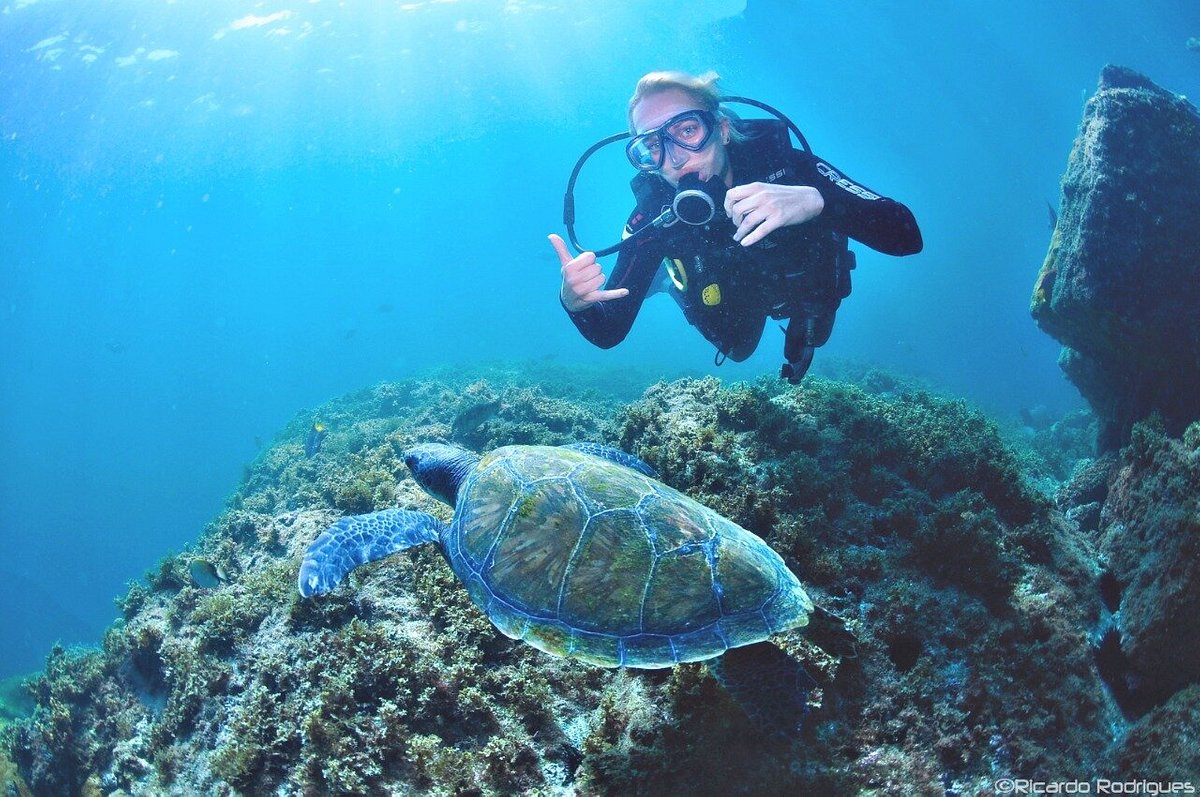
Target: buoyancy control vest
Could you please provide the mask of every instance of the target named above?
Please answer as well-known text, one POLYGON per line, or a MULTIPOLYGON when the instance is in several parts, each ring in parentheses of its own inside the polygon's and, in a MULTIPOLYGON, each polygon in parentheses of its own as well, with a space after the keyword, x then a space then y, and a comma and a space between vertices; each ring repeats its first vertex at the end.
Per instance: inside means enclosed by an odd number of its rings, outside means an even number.
MULTIPOLYGON (((849 272, 855 263, 846 238, 820 217, 804 224, 780 228, 748 248, 732 239, 736 227, 720 208, 721 196, 716 217, 703 226, 676 225, 660 232, 660 244, 652 249, 665 254, 663 264, 670 281, 669 291, 688 319, 718 350, 717 359, 745 360, 757 347, 767 319, 794 319, 789 326, 789 345, 794 327, 804 336, 802 346, 822 346, 830 335, 836 310, 851 289, 849 272)), ((792 149, 786 124, 774 119, 755 119, 736 122, 745 139, 728 145, 733 173, 738 184, 760 181, 790 185, 798 184, 798 158, 814 156, 792 149)), ((638 204, 627 225, 631 232, 654 217, 673 199, 674 189, 657 174, 639 173, 631 183, 638 204)))

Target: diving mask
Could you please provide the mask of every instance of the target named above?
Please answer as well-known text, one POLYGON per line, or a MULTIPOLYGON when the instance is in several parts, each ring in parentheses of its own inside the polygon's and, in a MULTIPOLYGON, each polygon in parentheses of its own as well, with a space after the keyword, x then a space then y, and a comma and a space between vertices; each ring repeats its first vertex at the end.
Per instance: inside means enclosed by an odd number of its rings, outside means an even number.
POLYGON ((692 152, 699 152, 707 146, 716 128, 716 117, 712 112, 700 109, 684 111, 671 118, 661 126, 632 137, 626 147, 626 153, 632 165, 640 171, 654 171, 663 167, 667 144, 692 152))

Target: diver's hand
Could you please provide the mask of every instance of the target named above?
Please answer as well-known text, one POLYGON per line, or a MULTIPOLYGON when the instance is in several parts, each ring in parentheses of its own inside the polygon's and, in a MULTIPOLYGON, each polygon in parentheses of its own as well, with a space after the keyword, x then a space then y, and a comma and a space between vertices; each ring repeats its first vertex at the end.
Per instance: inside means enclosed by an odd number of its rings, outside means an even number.
POLYGON ((727 192, 724 204, 725 212, 738 226, 733 238, 744 246, 750 246, 778 228, 810 221, 823 211, 824 201, 818 190, 811 186, 780 185, 768 183, 756 182, 734 187, 727 192))
POLYGON ((560 292, 560 297, 563 304, 571 313, 579 312, 597 302, 626 297, 630 291, 626 288, 607 290, 601 290, 606 281, 606 276, 602 271, 593 252, 585 252, 573 259, 563 239, 558 234, 549 234, 549 239, 560 259, 563 280, 560 292))

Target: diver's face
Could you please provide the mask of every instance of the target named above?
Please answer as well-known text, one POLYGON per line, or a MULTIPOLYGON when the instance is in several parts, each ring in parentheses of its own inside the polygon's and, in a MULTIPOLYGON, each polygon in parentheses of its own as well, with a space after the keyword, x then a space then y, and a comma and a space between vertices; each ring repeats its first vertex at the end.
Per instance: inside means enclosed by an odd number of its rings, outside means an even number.
MULTIPOLYGON (((728 121, 721 118, 707 146, 698 152, 690 152, 664 139, 664 145, 666 150, 660 174, 673 187, 677 186, 681 177, 695 172, 703 182, 713 175, 720 176, 727 187, 733 186, 726 147, 728 140, 728 121)), ((702 110, 686 92, 678 89, 670 89, 645 96, 634 108, 631 117, 636 132, 640 134, 659 127, 675 116, 689 110, 702 110)))

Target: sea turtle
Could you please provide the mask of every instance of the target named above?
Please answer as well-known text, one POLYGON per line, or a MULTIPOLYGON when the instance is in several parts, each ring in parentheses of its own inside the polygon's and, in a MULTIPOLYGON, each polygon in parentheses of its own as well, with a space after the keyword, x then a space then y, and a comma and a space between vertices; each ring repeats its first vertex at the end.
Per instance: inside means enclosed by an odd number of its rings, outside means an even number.
MULTIPOLYGON (((436 542, 475 603, 503 633, 549 653, 608 667, 659 668, 710 659, 742 646, 769 647, 774 653, 750 666, 749 680, 793 676, 802 698, 808 676, 773 646, 756 646, 771 635, 806 625, 814 607, 795 575, 762 539, 655 478, 650 466, 623 451, 591 443, 559 447, 516 445, 499 448, 482 457, 456 446, 425 443, 406 452, 405 460, 416 481, 430 494, 456 508, 449 525, 427 513, 397 509, 341 518, 309 546, 299 572, 299 592, 305 598, 331 591, 353 568, 425 542, 436 542)), ((744 677, 722 679, 736 697, 745 693, 744 677)), ((783 691, 794 693, 790 678, 783 691)))

